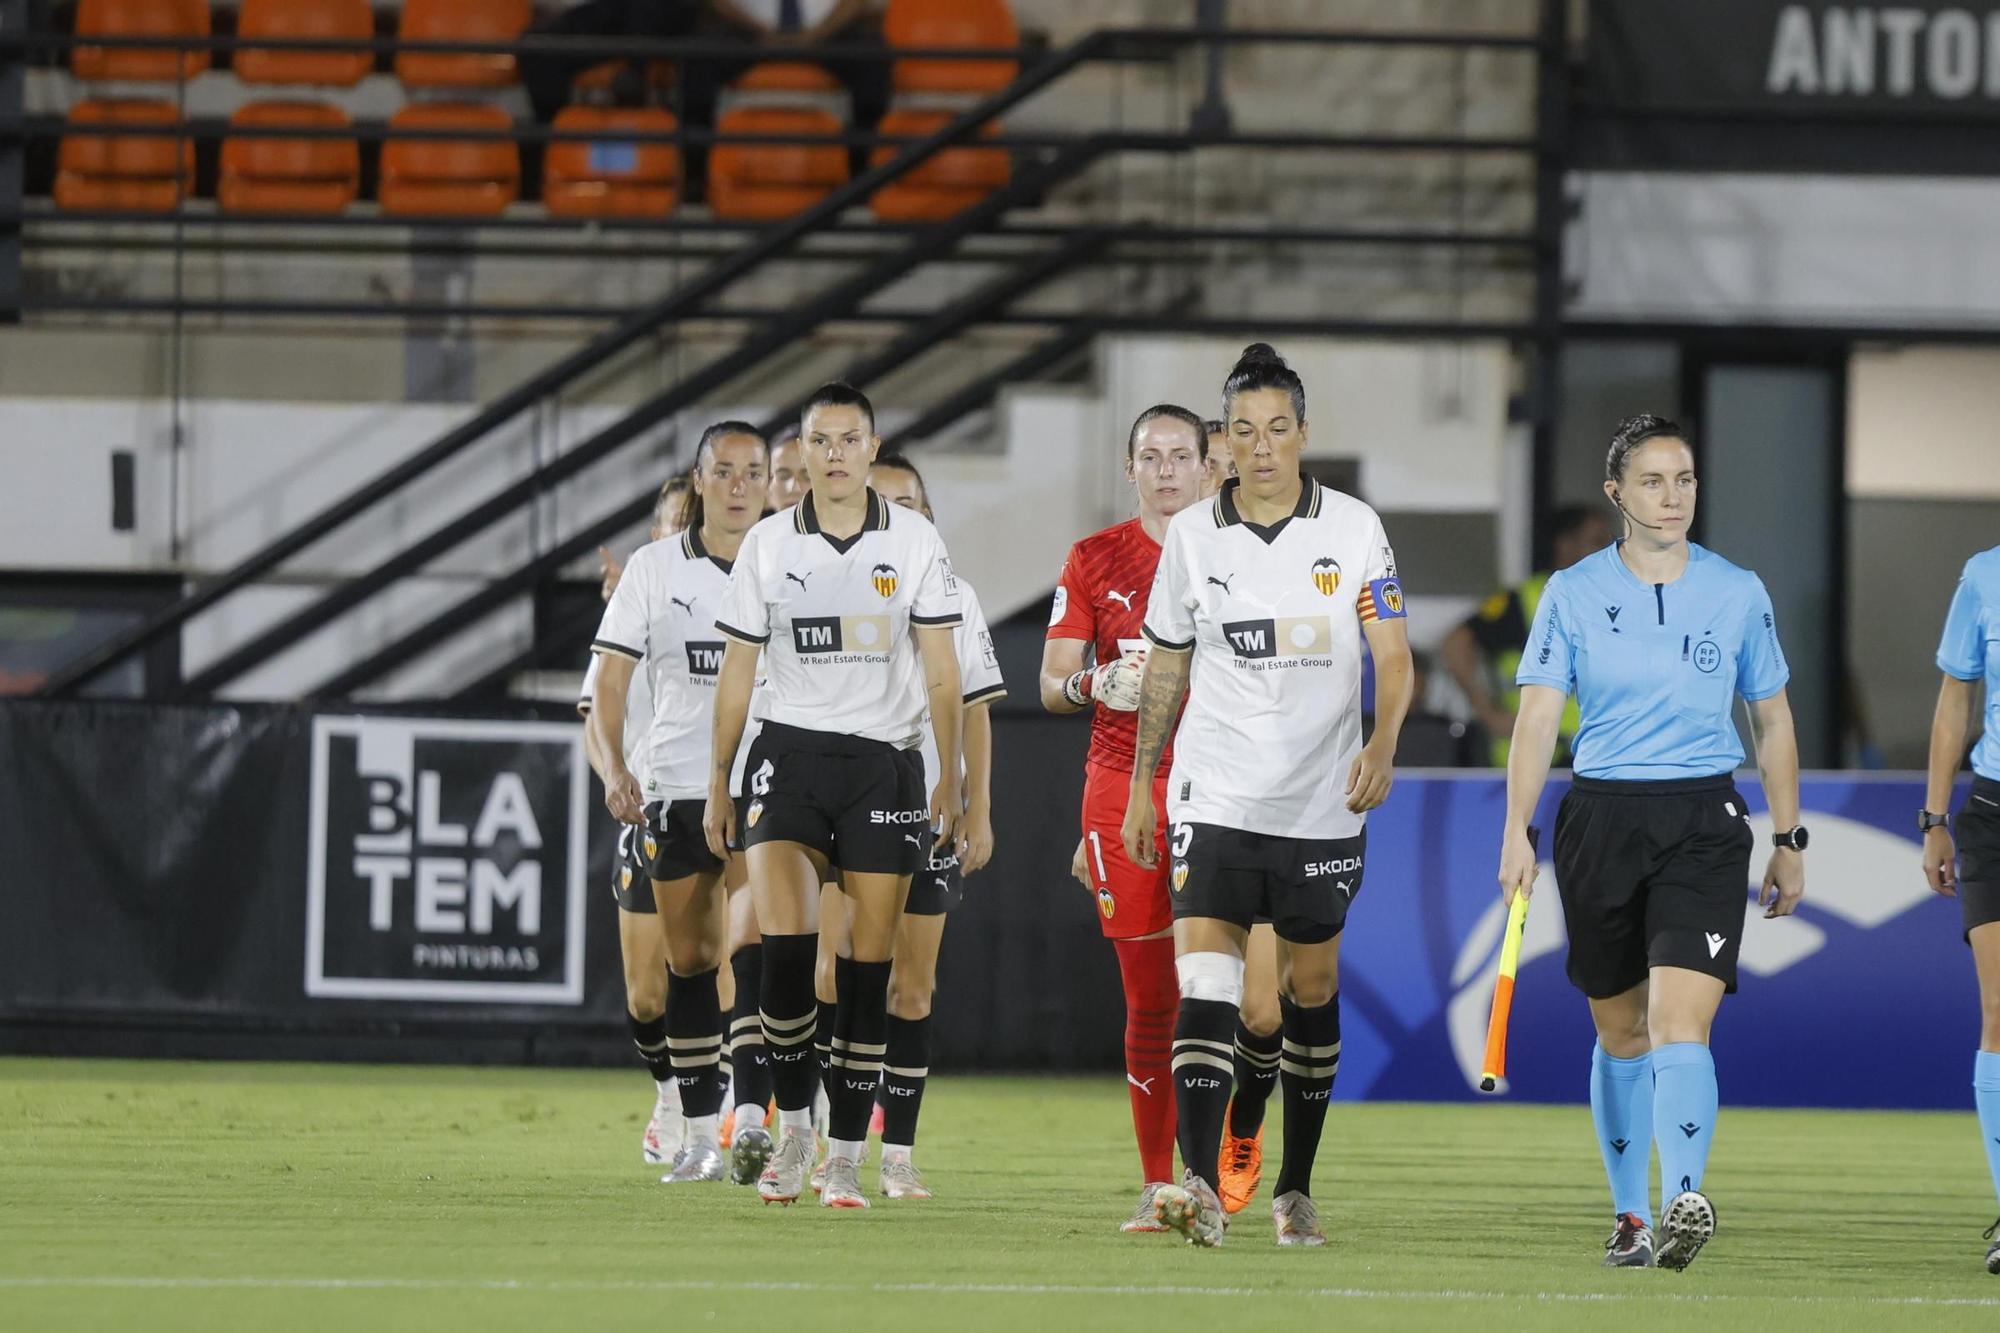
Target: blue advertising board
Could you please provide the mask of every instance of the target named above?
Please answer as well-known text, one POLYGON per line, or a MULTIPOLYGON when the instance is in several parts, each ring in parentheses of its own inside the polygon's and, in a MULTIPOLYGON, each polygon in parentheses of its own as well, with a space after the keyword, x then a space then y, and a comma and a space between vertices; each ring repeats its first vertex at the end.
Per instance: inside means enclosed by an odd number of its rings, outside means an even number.
MULTIPOLYGON (((1769 855, 1771 820, 1755 776, 1739 778, 1757 840, 1748 885, 1738 993, 1724 1000, 1712 1044, 1725 1101, 1737 1105, 1963 1109, 1969 1103, 1971 1068, 1979 1034, 1978 994, 1956 902, 1938 897, 1923 883, 1914 815, 1925 797, 1921 775, 1807 774, 1800 795, 1811 834, 1805 902, 1793 918, 1766 921, 1752 901, 1769 855)), ((1503 915, 1495 879, 1506 788, 1501 774, 1401 774, 1387 804, 1369 817, 1366 882, 1350 914, 1341 965, 1343 1048, 1337 1099, 1475 1099, 1503 915)), ((1584 999, 1565 976, 1566 937, 1545 833, 1542 865, 1521 955, 1511 1028, 1507 1094, 1520 1100, 1585 1101, 1593 1034, 1584 999)), ((1557 774, 1547 787, 1536 823, 1550 831, 1567 781, 1557 774)))

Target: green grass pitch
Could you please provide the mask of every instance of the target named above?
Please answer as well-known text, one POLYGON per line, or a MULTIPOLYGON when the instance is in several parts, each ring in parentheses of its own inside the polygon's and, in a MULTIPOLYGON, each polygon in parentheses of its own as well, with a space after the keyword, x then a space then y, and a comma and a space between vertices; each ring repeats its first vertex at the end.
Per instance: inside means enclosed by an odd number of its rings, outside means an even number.
POLYGON ((651 1088, 637 1071, 542 1071, 0 1059, 0 1329, 564 1330, 723 1328, 1012 1329, 1136 1328, 1501 1329, 2000 1328, 2000 1280, 1983 1274, 1978 1231, 1995 1211, 1971 1115, 1725 1111, 1707 1186, 1720 1210, 1720 1234, 1688 1273, 1606 1272, 1597 1266, 1609 1212, 1584 1110, 1498 1103, 1451 1107, 1335 1104, 1316 1183, 1334 1243, 1323 1252, 1276 1252, 1270 1240, 1267 1185, 1218 1252, 1197 1252, 1171 1237, 1118 1235, 1137 1188, 1123 1086, 1117 1079, 944 1078, 929 1090, 920 1158, 940 1198, 852 1213, 761 1207, 750 1190, 724 1185, 667 1190, 637 1154, 651 1088))

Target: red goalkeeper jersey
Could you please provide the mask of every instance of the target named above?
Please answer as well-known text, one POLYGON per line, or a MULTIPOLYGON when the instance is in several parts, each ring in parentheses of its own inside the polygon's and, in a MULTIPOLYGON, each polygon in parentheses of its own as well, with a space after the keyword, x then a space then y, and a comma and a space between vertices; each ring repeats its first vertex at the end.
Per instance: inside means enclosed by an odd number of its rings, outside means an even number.
MULTIPOLYGON (((1135 517, 1085 538, 1072 545, 1061 570, 1047 635, 1048 639, 1079 639, 1093 643, 1097 663, 1112 662, 1127 651, 1149 647, 1141 632, 1161 549, 1135 517)), ((1127 771, 1132 768, 1138 714, 1094 706, 1089 760, 1127 771)), ((1157 769, 1162 774, 1170 770, 1171 742, 1157 769)))

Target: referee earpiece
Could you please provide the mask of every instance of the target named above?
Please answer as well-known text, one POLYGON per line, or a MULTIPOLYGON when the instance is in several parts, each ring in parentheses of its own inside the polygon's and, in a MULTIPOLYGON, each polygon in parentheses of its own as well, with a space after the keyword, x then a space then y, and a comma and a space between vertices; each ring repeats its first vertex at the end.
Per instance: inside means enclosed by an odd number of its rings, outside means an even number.
POLYGON ((1614 504, 1629 521, 1652 530, 1663 530, 1663 525, 1653 524, 1638 519, 1622 504, 1622 491, 1613 491, 1614 504))

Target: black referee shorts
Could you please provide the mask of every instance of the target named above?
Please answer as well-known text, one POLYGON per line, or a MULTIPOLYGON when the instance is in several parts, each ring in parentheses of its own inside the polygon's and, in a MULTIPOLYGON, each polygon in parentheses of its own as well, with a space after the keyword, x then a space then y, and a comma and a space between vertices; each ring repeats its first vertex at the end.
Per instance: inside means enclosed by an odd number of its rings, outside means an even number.
POLYGON ((704 872, 720 870, 724 864, 708 848, 702 824, 706 802, 699 799, 681 799, 670 803, 654 802, 644 807, 646 825, 639 839, 650 879, 663 882, 673 882, 704 872))
POLYGON ((1614 997, 1645 981, 1651 966, 1680 967, 1717 977, 1735 992, 1738 958, 1748 903, 1749 870, 1753 843, 1745 803, 1727 776, 1667 781, 1608 781, 1577 777, 1561 804, 1555 827, 1554 866, 1569 935, 1568 976, 1573 983, 1593 1000, 1614 997))
POLYGON ((1344 927, 1350 904, 1361 886, 1365 856, 1365 831, 1349 839, 1298 839, 1209 824, 1184 822, 1173 825, 1168 847, 1173 856, 1169 877, 1170 897, 1174 918, 1212 918, 1231 922, 1246 930, 1259 921, 1269 919, 1278 938, 1304 945, 1332 940, 1344 927))
POLYGON ((926 866, 933 836, 928 822, 921 754, 876 741, 767 722, 748 757, 749 801, 742 818, 744 847, 775 841, 796 842, 821 853, 845 871, 913 876, 926 866))
POLYGON ((1958 892, 1966 935, 1978 927, 2000 920, 2000 782, 1976 775, 1969 795, 1957 814, 1954 832, 1959 861, 1958 892))

